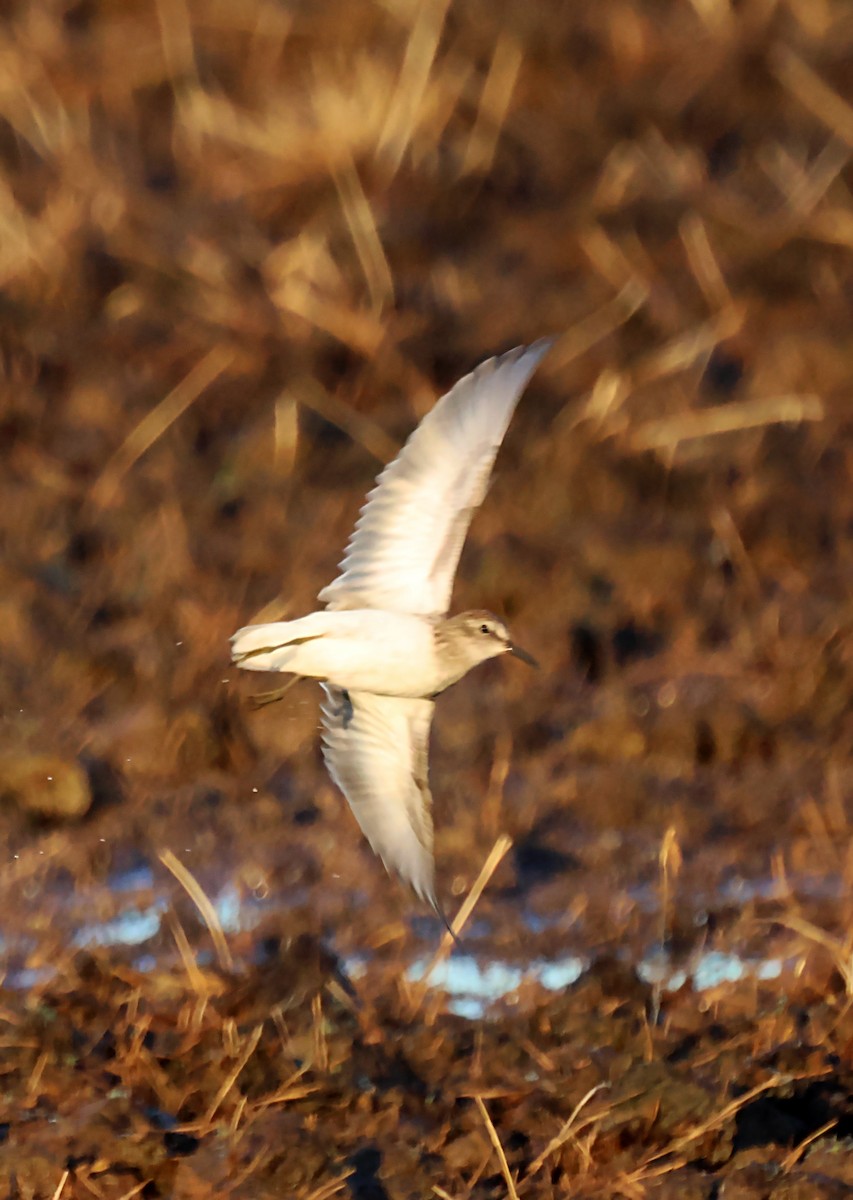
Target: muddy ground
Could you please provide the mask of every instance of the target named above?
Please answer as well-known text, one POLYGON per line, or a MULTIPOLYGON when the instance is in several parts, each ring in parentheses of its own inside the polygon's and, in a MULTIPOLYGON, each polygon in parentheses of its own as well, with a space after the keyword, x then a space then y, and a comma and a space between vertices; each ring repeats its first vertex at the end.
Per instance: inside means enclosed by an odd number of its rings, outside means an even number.
POLYGON ((716 1200, 828 1200, 853 1194, 853 864, 850 847, 853 285, 851 10, 845 0, 607 0, 594 3, 227 3, 28 0, 0 16, 4 85, 0 92, 0 777, 2 990, 0 994, 0 1180, 8 1197, 462 1198, 579 1196, 716 1200), (461 562, 453 608, 491 607, 544 665, 491 662, 441 699, 433 741, 439 895, 454 914, 487 864, 484 889, 451 956, 440 927, 373 859, 319 761, 317 687, 307 683, 258 713, 248 701, 258 682, 229 668, 226 639, 242 623, 307 612, 336 565, 365 490, 436 396, 483 357, 550 332, 562 336, 523 398, 461 562))

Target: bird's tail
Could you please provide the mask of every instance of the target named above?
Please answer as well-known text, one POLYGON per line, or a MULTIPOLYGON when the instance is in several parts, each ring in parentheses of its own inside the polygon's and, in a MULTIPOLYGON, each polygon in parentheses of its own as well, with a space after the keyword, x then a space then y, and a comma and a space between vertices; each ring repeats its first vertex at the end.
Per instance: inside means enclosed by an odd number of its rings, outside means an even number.
POLYGON ((231 638, 232 661, 243 669, 263 671, 294 671, 298 673, 314 674, 302 669, 300 649, 328 633, 329 614, 320 612, 291 621, 246 626, 237 631, 231 638))

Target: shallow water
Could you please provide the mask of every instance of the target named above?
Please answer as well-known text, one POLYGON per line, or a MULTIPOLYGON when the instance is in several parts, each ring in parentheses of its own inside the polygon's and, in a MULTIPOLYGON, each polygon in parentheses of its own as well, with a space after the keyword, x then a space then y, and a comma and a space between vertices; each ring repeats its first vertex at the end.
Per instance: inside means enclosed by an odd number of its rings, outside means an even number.
MULTIPOLYGON (((424 951, 416 939, 401 962, 403 974, 412 983, 425 983, 443 995, 447 1011, 474 1021, 499 1016, 504 1004, 518 1005, 521 994, 531 995, 530 984, 557 993, 581 979, 593 960, 594 948, 583 945, 579 934, 561 935, 565 914, 521 913, 530 932, 551 938, 548 956, 533 951, 529 960, 502 957, 499 905, 490 919, 477 912, 458 946, 426 975, 435 949, 424 951)), ((163 946, 164 923, 175 892, 158 884, 158 875, 150 865, 138 862, 127 869, 111 872, 105 886, 51 896, 49 887, 38 894, 41 930, 47 913, 49 928, 77 949, 131 951, 130 962, 138 971, 149 972, 176 962, 175 949, 163 946), (110 914, 91 920, 92 911, 110 914)), ((688 984, 697 994, 730 982, 779 980, 794 965, 795 952, 758 955, 735 949, 701 947, 677 955, 659 944, 625 945, 618 951, 625 964, 633 967, 640 979, 670 993, 688 984)), ((249 935, 295 897, 266 892, 262 897, 231 881, 209 896, 220 927, 226 936, 249 935)), ((841 880, 807 875, 781 883, 771 878, 726 878, 718 898, 702 893, 702 904, 779 899, 793 887, 801 897, 840 895, 841 880)), ((3 950, 10 960, 23 964, 37 950, 39 934, 17 918, 5 933, 0 926, 3 950)), ((27 988, 50 981, 54 968, 44 963, 36 967, 19 964, 6 971, 5 986, 27 988)), ((356 983, 370 974, 375 956, 363 948, 355 951, 340 947, 342 969, 356 983)), ((631 895, 640 907, 654 914, 657 896, 653 888, 633 888, 631 895)), ((200 967, 214 962, 213 950, 200 944, 196 953, 200 967)), ((694 923, 700 929, 708 912, 697 906, 694 923)), ((326 943, 334 950, 334 935, 326 943)))

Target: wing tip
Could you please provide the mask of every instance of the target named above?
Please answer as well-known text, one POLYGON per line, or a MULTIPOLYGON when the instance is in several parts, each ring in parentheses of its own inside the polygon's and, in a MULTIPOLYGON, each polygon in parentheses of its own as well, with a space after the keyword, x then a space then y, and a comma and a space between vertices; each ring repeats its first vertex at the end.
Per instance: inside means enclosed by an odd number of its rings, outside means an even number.
POLYGON ((423 895, 422 898, 428 902, 437 916, 444 925, 446 930, 450 935, 455 947, 461 946, 461 941, 454 930, 450 921, 445 911, 438 900, 433 890, 430 896, 423 895))
POLYGON ((485 361, 493 363, 495 369, 529 360, 531 375, 536 367, 552 348, 559 339, 559 334, 544 336, 529 344, 519 345, 500 355, 485 361))
POLYGON ((481 361, 460 383, 481 383, 493 378, 501 373, 515 372, 515 377, 510 386, 516 403, 542 360, 560 338, 557 334, 540 338, 533 343, 518 345, 502 353, 491 356, 481 361))
POLYGON ((434 879, 432 874, 427 882, 417 883, 412 877, 402 873, 398 868, 390 867, 385 862, 386 870, 397 875, 415 894, 418 898, 428 905, 444 926, 446 930, 450 935, 455 946, 460 946, 461 942, 453 928, 452 924, 435 892, 434 879))

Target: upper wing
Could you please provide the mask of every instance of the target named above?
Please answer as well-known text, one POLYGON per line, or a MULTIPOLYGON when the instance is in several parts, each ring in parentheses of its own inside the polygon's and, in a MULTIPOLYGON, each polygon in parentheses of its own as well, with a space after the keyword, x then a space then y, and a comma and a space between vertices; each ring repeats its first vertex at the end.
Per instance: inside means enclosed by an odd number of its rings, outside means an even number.
POLYGON ((423 419, 396 458, 382 471, 362 510, 340 566, 341 574, 318 595, 332 609, 368 607, 428 615, 447 612, 455 571, 471 517, 484 498, 492 465, 522 390, 554 339, 543 339, 526 349, 520 346, 501 357, 488 360, 454 386, 423 419))
POLYGON ((434 889, 433 832, 428 774, 428 738, 434 707, 433 701, 382 696, 363 692, 348 692, 329 684, 321 684, 327 696, 322 706, 324 759, 330 775, 346 797, 366 837, 387 868, 399 874, 417 894, 439 911, 434 889))

